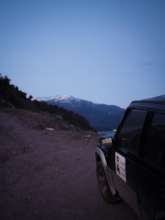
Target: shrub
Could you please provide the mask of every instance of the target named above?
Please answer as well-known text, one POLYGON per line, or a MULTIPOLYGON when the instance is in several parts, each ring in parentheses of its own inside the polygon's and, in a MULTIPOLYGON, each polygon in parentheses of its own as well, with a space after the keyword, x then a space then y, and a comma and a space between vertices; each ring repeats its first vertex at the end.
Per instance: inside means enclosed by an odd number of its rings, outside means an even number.
POLYGON ((16 108, 20 108, 27 109, 33 111, 41 111, 48 112, 52 114, 56 114, 61 115, 64 119, 66 121, 69 123, 82 128, 85 129, 92 129, 87 120, 81 116, 77 114, 59 107, 50 105, 45 102, 41 101, 33 100, 33 97, 30 95, 28 98, 26 93, 22 91, 16 86, 12 84, 11 85, 11 80, 6 76, 2 76, 2 74, 0 74, 0 106, 5 106, 9 107, 13 106, 16 108))

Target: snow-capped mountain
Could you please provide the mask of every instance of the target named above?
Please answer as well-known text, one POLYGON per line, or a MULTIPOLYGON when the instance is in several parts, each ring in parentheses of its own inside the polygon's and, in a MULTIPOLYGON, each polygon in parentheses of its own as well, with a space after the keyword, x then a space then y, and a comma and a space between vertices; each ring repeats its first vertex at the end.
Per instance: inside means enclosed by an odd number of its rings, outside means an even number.
POLYGON ((66 96, 60 96, 58 95, 53 98, 48 100, 50 101, 50 100, 55 102, 64 103, 65 103, 80 102, 81 100, 72 96, 68 96, 64 95, 66 96))
POLYGON ((69 96, 63 95, 65 96, 55 95, 57 96, 42 97, 37 97, 36 99, 39 101, 47 101, 45 102, 49 101, 63 103, 64 103, 79 102, 81 99, 73 97, 74 96, 69 96))
POLYGON ((53 99, 54 97, 55 96, 51 96, 47 97, 38 97, 33 99, 35 100, 42 101, 46 101, 46 102, 53 99))
POLYGON ((98 104, 89 101, 76 98, 72 96, 57 96, 53 97, 49 98, 51 99, 45 98, 43 100, 52 105, 56 105, 72 111, 81 115, 87 119, 92 126, 93 127, 98 130, 108 130, 115 129, 117 126, 123 115, 124 111, 125 110, 117 106, 112 105, 98 104))

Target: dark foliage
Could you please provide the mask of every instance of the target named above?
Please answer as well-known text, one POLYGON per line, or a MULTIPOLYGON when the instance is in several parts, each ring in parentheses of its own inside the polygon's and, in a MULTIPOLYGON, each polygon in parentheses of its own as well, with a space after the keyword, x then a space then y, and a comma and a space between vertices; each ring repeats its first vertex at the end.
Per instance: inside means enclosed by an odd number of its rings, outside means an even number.
POLYGON ((87 120, 81 116, 77 114, 59 107, 50 105, 45 102, 41 101, 33 100, 33 96, 32 98, 31 94, 28 98, 26 93, 21 91, 18 87, 12 84, 11 85, 10 79, 6 76, 2 76, 0 73, 0 106, 3 107, 17 108, 21 108, 33 111, 40 111, 49 112, 49 113, 61 115, 64 119, 66 121, 69 123, 84 129, 92 129, 87 120))

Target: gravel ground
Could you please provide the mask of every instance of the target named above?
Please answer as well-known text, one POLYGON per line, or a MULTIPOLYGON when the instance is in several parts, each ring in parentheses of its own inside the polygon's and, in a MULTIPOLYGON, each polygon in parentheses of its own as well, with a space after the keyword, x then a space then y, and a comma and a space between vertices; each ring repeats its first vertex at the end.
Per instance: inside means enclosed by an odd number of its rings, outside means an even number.
MULTIPOLYGON (((87 131, 82 131, 74 129, 70 130, 63 130, 56 126, 54 130, 47 130, 42 128, 45 126, 34 126, 34 121, 37 114, 21 112, 21 111, 13 113, 2 111, 0 113, 0 175, 1 179, 0 186, 1 199, 0 203, 1 209, 1 219, 22 220, 47 220, 51 219, 60 220, 110 220, 119 220, 123 219, 132 220, 137 220, 137 218, 131 209, 123 202, 117 205, 109 205, 104 203, 98 191, 95 173, 95 159, 94 154, 97 141, 97 134, 87 131)), ((42 114, 37 116, 35 123, 41 122, 42 114)), ((48 126, 48 124, 43 125, 48 126)))

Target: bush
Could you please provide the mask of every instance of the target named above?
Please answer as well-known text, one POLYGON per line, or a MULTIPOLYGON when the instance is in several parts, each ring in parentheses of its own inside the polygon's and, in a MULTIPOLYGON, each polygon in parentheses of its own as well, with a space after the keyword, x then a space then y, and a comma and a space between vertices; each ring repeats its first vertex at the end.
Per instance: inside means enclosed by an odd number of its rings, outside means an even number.
POLYGON ((64 119, 66 121, 69 123, 82 128, 85 129, 92 129, 87 120, 81 116, 72 112, 59 107, 50 105, 45 102, 41 101, 33 100, 33 97, 30 95, 28 98, 26 93, 22 91, 16 86, 12 84, 11 85, 11 80, 6 76, 2 76, 2 74, 0 74, 0 106, 10 107, 13 106, 16 108, 21 108, 33 111, 41 111, 48 112, 52 114, 56 114, 61 115, 64 119))

